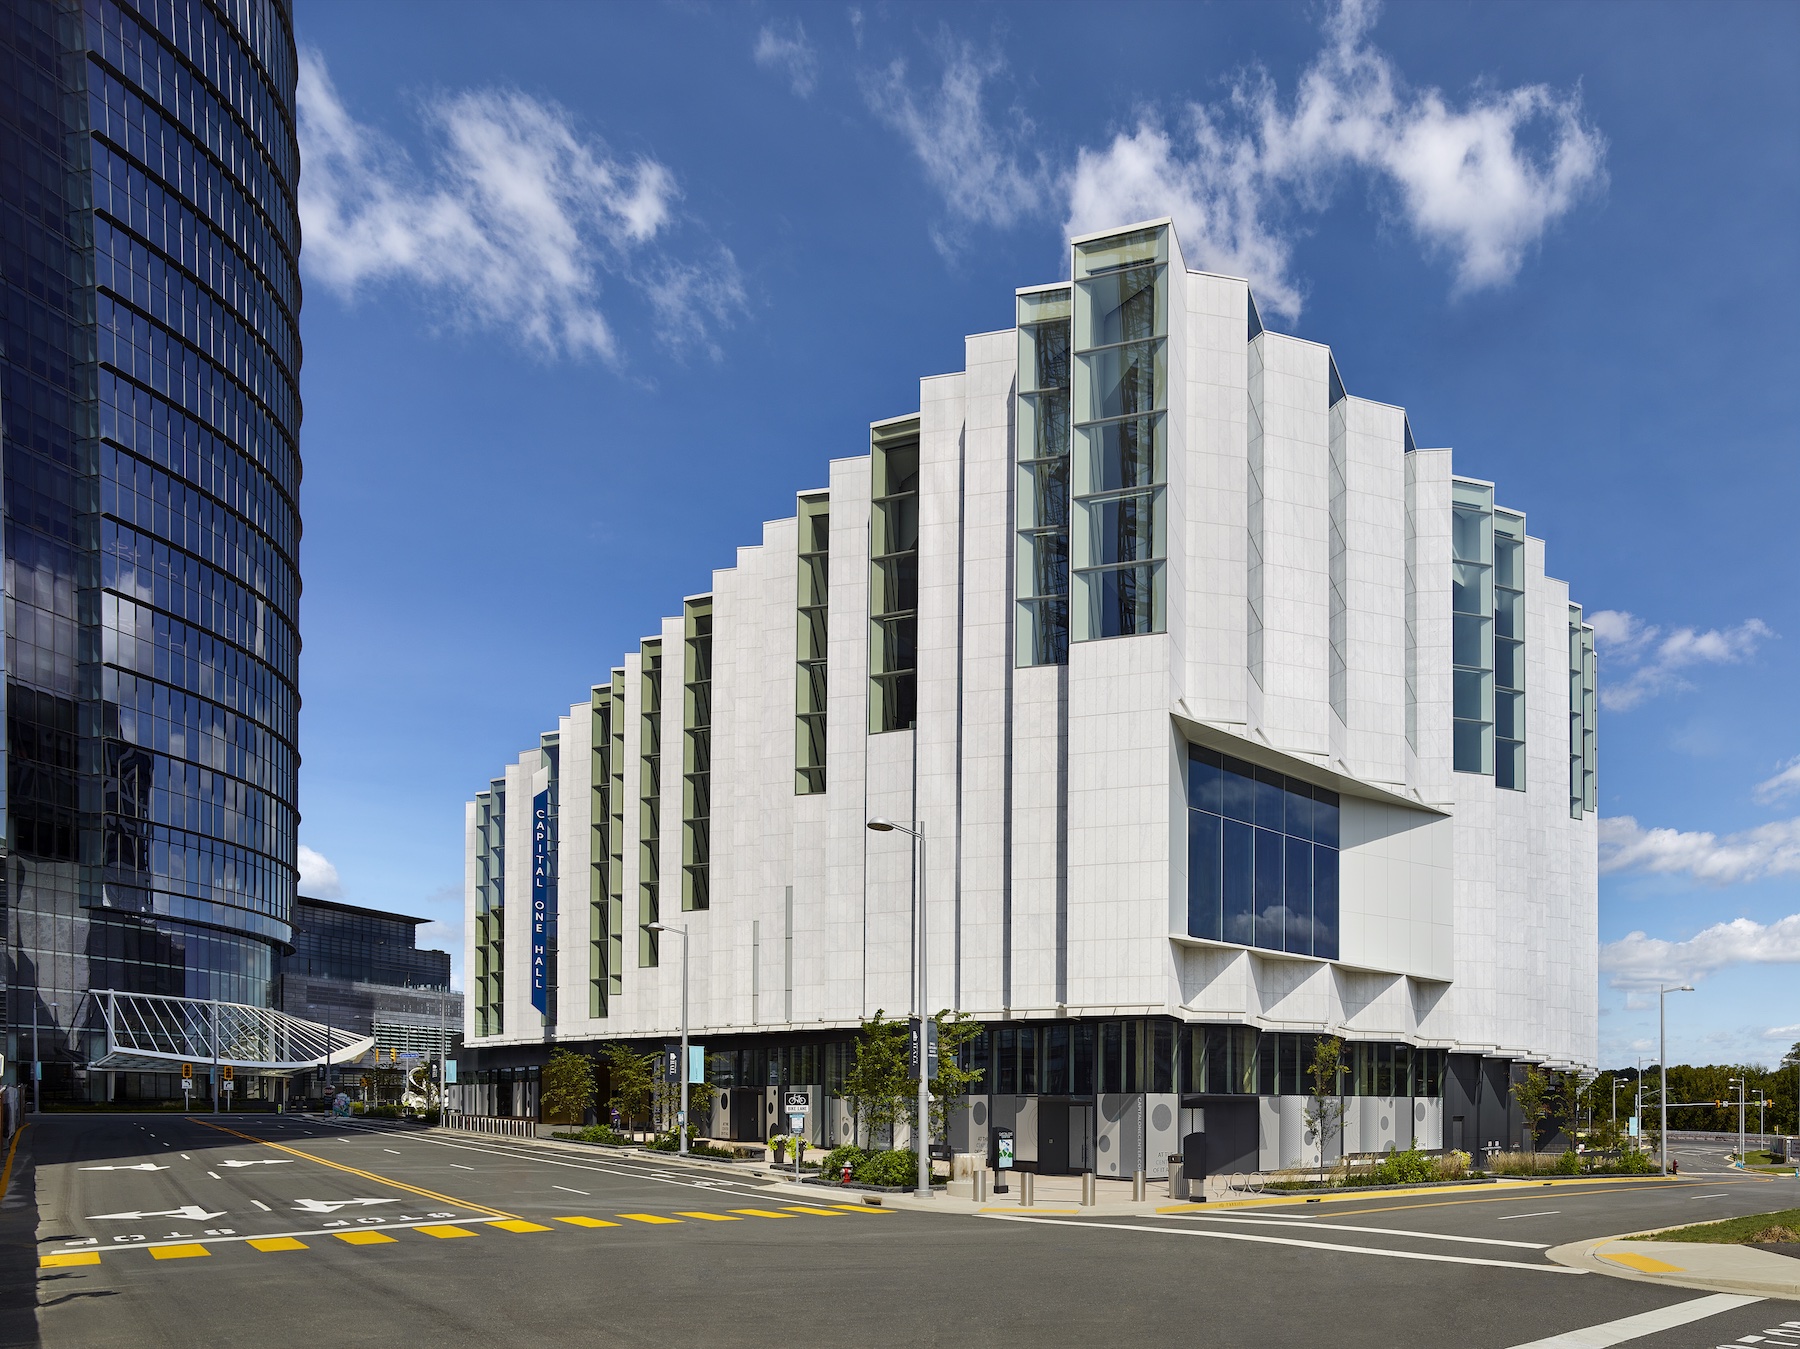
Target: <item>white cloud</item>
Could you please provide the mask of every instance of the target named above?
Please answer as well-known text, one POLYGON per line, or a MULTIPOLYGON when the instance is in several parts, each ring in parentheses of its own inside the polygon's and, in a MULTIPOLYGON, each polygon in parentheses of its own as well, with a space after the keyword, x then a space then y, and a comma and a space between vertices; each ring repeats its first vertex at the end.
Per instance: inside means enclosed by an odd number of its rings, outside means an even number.
POLYGON ((1764 1038, 1781 1040, 1785 1040, 1794 1037, 1800 1037, 1800 1024, 1772 1027, 1763 1032, 1764 1038))
MULTIPOLYGON (((998 56, 979 57, 970 45, 944 37, 941 41, 945 65, 937 88, 917 88, 904 61, 896 60, 864 87, 871 110, 903 136, 952 215, 961 222, 1006 227, 1042 207, 1049 194, 1049 176, 1042 162, 1030 162, 1022 147, 1032 131, 1031 122, 1014 108, 1009 127, 998 126, 988 118, 983 99, 984 85, 1005 68, 998 56)), ((955 241, 940 231, 936 242, 947 253, 955 241)))
POLYGON ((324 855, 304 845, 299 845, 297 851, 297 863, 299 871, 299 892, 310 898, 329 899, 341 899, 344 892, 337 868, 324 855))
POLYGON ((1634 872, 1688 876, 1705 884, 1722 885, 1800 873, 1800 818, 1776 821, 1721 837, 1709 831, 1681 831, 1669 828, 1643 829, 1632 816, 1602 818, 1598 823, 1600 872, 1605 873, 1634 872))
MULTIPOLYGON (((307 273, 347 298, 376 283, 410 281, 433 295, 456 324, 510 330, 528 346, 550 356, 618 358, 617 337, 599 305, 602 273, 619 274, 657 298, 657 281, 672 265, 658 241, 671 231, 679 191, 672 172, 653 159, 616 160, 598 142, 582 139, 567 110, 517 91, 479 90, 431 97, 422 110, 434 151, 428 171, 419 172, 401 149, 353 117, 338 96, 319 52, 301 51, 298 102, 303 163, 299 205, 307 273)), ((678 344, 743 305, 741 284, 728 251, 702 265, 713 307, 663 331, 665 339, 678 344)))
POLYGON ((1616 666, 1623 677, 1616 680, 1602 677, 1599 686, 1599 702, 1610 711, 1627 711, 1662 692, 1691 690, 1692 686, 1682 672, 1700 664, 1740 664, 1752 658, 1763 641, 1777 636, 1761 619, 1750 618, 1731 628, 1699 630, 1687 626, 1666 631, 1623 611, 1602 610, 1586 620, 1594 627, 1597 651, 1609 666, 1616 666))
POLYGON ((779 31, 774 23, 761 27, 753 52, 754 58, 759 67, 785 74, 794 93, 801 98, 808 97, 816 85, 817 63, 816 53, 807 36, 803 24, 796 18, 785 32, 779 31))
POLYGON ((1172 215, 1188 259, 1205 268, 1247 277, 1265 309, 1297 318, 1302 296, 1290 270, 1291 211, 1324 209, 1345 170, 1362 170, 1394 192, 1400 213, 1429 250, 1452 259, 1458 292, 1505 284, 1517 273, 1527 252, 1583 195, 1603 183, 1604 138, 1584 120, 1578 92, 1557 93, 1542 85, 1475 92, 1462 106, 1453 106, 1438 89, 1410 91, 1388 57, 1366 41, 1379 7, 1370 0, 1343 0, 1325 22, 1326 47, 1302 74, 1292 104, 1285 104, 1266 73, 1238 81, 1226 106, 1191 104, 1173 135, 1153 113, 1102 150, 1082 149, 1067 180, 1069 234, 1080 233, 1139 218, 1172 215))
POLYGON ((1708 927, 1687 940, 1676 942, 1650 938, 1641 930, 1601 947, 1599 964, 1614 989, 1650 989, 1660 985, 1689 983, 1730 966, 1742 964, 1800 964, 1800 913, 1764 925, 1743 917, 1708 927))
POLYGON ((1775 775, 1757 784, 1753 791, 1758 802, 1769 803, 1800 791, 1800 755, 1781 765, 1775 775))

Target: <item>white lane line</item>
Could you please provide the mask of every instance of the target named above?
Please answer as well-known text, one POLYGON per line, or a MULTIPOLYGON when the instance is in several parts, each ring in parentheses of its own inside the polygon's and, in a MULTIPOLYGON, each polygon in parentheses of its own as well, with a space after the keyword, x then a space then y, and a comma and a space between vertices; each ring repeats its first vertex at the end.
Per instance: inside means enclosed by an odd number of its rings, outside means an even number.
POLYGON ((1557 1265, 1390 1249, 1198 1228, 1183 1228, 1030 1217, 1019 1215, 983 1215, 991 1220, 1184 1236, 1287 1246, 1414 1261, 1504 1268, 1518 1271, 1564 1275, 1584 1275, 1588 1271, 1557 1265))
POLYGON ((579 1194, 585 1196, 589 1196, 590 1192, 553 1184, 552 1188, 555 1188, 566 1192, 579 1194))
POLYGON ((267 1212, 273 1211, 268 1205, 254 1199, 250 1201, 260 1210, 267 1212))
POLYGON ((221 1179, 217 1172, 209 1170, 207 1174, 214 1179, 221 1179))
POLYGON ((1512 1349, 1600 1349, 1711 1317, 1762 1300, 1756 1297, 1726 1294, 1713 1294, 1632 1316, 1513 1346, 1512 1349))
POLYGON ((1547 1250, 1548 1244, 1390 1228, 1344 1224, 1331 1222, 1301 1222, 1271 1223, 1269 1219, 1259 1216, 1180 1214, 1167 1216, 1179 1221, 1222 1222, 1275 1225, 1289 1229, 1302 1228, 1309 1230, 1354 1232, 1450 1242, 1535 1250, 1547 1250))
POLYGON ((598 1164, 564 1159, 533 1151, 516 1151, 493 1146, 421 1136, 414 1141, 457 1150, 477 1152, 482 1155, 534 1162, 542 1164, 700 1189, 716 1196, 733 1196, 751 1200, 768 1200, 770 1190, 727 1178, 704 1178, 690 1181, 648 1173, 630 1163, 598 1164))
POLYGON ((384 1151, 394 1155, 401 1155, 400 1151, 392 1148, 384 1148, 384 1151))
POLYGON ((183 1160, 191 1160, 190 1155, 185 1153, 179 1154, 183 1160))
POLYGON ((1496 1220, 1503 1221, 1521 1218, 1528 1218, 1540 1216, 1550 1216, 1557 1215, 1561 1211, 1539 1211, 1533 1212, 1498 1216, 1496 1220))
POLYGON ((451 1163, 450 1165, 455 1168, 473 1171, 477 1168, 466 1166, 461 1164, 451 1163))
POLYGON ((1709 1194, 1690 1196, 1690 1200, 1706 1199, 1720 1197, 1729 1197, 1728 1194, 1722 1192, 1715 1194, 1709 1194))

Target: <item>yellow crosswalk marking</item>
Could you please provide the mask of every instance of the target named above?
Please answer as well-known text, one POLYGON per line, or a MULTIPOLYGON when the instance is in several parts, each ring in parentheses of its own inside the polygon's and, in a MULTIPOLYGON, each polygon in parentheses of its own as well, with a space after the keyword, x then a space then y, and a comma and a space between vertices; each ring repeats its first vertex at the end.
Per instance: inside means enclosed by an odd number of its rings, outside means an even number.
POLYGON ((783 1206, 791 1212, 820 1216, 840 1216, 839 1210, 795 1205, 783 1206))
POLYGON ((475 1232, 466 1228, 452 1225, 437 1224, 417 1226, 414 1230, 433 1237, 445 1239, 476 1236, 475 1232))
POLYGON ((203 1245, 195 1244, 183 1244, 166 1246, 152 1247, 151 1254, 155 1260, 166 1260, 204 1257, 210 1255, 210 1251, 203 1245))
POLYGON ((842 1211, 870 1215, 891 1216, 893 1211, 867 1205, 850 1205, 846 1204, 833 1206, 842 1211))
POLYGON ((583 1216, 559 1216, 557 1221, 567 1224, 587 1228, 598 1228, 619 1227, 619 1223, 583 1216))
POLYGON ((627 1219, 648 1224, 672 1224, 680 1222, 680 1219, 665 1216, 633 1213, 625 1213, 617 1216, 627 1219))
POLYGON ((305 1243, 289 1237, 279 1237, 275 1238, 250 1239, 247 1244, 259 1251, 270 1252, 301 1250, 310 1249, 305 1243))
POLYGON ((393 1243, 395 1239, 380 1232, 359 1230, 333 1233, 338 1239, 352 1245, 367 1245, 393 1243))
POLYGON ((741 1217, 730 1215, 724 1215, 705 1212, 694 1211, 692 1212, 680 1212, 678 1216, 711 1221, 740 1221, 741 1217))
POLYGON ((101 1264, 100 1252, 89 1250, 84 1251, 56 1252, 41 1256, 40 1268, 50 1268, 101 1264))
POLYGON ((794 1218, 794 1214, 778 1212, 761 1209, 746 1208, 732 1211, 737 1214, 765 1218, 781 1219, 794 1218))
POLYGON ((549 1227, 523 1220, 515 1219, 491 1222, 488 1226, 516 1233, 546 1232, 554 1229, 549 1227))

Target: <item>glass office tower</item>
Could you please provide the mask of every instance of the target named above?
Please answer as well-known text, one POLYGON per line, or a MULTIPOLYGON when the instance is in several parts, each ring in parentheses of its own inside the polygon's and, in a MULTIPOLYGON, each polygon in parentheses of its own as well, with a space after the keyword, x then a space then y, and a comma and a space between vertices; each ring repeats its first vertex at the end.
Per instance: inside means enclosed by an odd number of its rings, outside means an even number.
POLYGON ((299 392, 296 56, 288 0, 0 0, 0 427, 4 440, 6 858, 4 880, 9 1067, 41 1050, 46 1094, 97 1094, 80 1069, 88 1051, 86 990, 107 987, 268 1005, 296 882, 299 392))

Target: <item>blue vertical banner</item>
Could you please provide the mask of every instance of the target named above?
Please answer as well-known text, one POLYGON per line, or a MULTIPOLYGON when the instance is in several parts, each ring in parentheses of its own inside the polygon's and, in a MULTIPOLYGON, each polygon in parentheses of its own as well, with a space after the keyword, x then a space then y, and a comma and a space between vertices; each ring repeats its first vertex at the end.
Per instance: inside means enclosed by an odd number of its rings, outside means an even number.
POLYGON ((549 912, 549 793, 547 789, 534 795, 532 819, 531 958, 531 1003, 539 1013, 547 1015, 547 992, 548 984, 547 955, 549 912))

